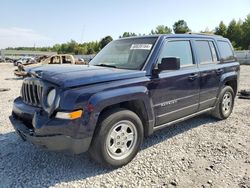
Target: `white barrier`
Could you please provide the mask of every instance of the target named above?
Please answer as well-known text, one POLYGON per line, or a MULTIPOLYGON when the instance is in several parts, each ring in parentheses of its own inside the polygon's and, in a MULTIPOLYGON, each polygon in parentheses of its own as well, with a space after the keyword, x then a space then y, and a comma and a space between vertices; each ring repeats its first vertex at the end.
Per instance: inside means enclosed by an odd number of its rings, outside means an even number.
POLYGON ((242 51, 236 51, 235 53, 237 58, 241 65, 242 64, 246 64, 250 65, 250 50, 244 50, 242 51))

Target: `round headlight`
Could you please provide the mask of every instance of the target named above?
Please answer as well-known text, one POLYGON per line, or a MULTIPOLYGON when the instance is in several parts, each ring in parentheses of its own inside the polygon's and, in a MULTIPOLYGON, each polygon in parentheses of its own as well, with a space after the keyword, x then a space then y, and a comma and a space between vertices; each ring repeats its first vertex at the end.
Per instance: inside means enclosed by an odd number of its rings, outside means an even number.
POLYGON ((48 93, 47 99, 47 103, 49 107, 52 105, 55 99, 56 95, 56 91, 57 90, 53 89, 48 93))

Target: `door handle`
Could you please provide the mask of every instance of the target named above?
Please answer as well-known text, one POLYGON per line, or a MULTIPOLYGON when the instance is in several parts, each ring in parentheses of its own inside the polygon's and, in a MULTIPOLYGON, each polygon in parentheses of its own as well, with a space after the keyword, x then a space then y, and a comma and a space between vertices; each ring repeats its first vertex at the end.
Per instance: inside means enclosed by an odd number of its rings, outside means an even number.
POLYGON ((188 79, 192 81, 198 78, 198 74, 196 73, 191 74, 189 77, 188 75, 188 79))
POLYGON ((217 75, 219 75, 223 73, 223 69, 219 68, 221 69, 217 69, 216 71, 217 75))

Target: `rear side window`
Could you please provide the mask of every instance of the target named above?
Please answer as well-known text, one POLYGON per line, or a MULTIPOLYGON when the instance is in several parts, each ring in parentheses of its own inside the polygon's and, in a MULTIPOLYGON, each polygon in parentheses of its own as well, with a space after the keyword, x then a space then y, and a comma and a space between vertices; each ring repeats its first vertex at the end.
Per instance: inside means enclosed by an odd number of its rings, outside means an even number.
MULTIPOLYGON (((210 63, 214 61, 213 58, 212 49, 210 46, 210 45, 209 41, 195 41, 196 48, 199 58, 201 64, 210 63)), ((213 52, 216 53, 215 51, 213 52)), ((214 50, 216 49, 213 49, 214 50)))
POLYGON ((191 46, 189 41, 168 41, 164 46, 159 59, 161 61, 162 58, 171 57, 176 57, 180 58, 180 63, 181 67, 193 65, 193 60, 191 46))
POLYGON ((234 54, 230 44, 228 42, 224 41, 218 41, 218 46, 220 51, 221 57, 223 61, 228 61, 235 60, 234 54))

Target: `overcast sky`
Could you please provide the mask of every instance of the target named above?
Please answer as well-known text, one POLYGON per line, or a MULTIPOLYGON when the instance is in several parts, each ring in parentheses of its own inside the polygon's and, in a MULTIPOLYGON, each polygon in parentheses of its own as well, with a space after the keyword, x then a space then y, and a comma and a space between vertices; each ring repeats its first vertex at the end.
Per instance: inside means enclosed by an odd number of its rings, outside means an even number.
POLYGON ((190 29, 196 33, 207 28, 214 29, 222 19, 227 24, 233 19, 240 19, 244 20, 247 14, 250 14, 250 0, 187 0, 125 0, 107 0, 103 1, 93 0, 87 2, 80 0, 43 0, 39 1, 29 0, 1 0, 0 5, 0 48, 23 46, 50 46, 56 43, 61 43, 66 42, 72 39, 78 42, 86 42, 94 40, 99 40, 106 35, 110 35, 115 39, 122 35, 124 31, 147 34, 158 25, 168 25, 170 28, 176 20, 183 19, 187 22, 190 29))

